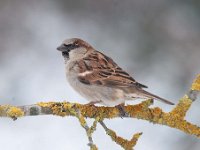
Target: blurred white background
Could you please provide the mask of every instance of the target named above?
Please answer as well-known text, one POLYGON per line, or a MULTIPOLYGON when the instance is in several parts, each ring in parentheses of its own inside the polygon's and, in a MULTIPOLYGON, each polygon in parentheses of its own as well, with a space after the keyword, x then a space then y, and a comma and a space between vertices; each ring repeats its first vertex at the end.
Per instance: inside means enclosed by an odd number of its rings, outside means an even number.
MULTIPOLYGON (((0 0, 0 104, 23 105, 36 103, 42 101, 61 101, 66 100, 71 102, 88 103, 85 99, 79 96, 68 84, 65 78, 63 57, 55 48, 66 38, 78 37, 87 41, 97 49, 112 57, 121 67, 132 75, 135 79, 144 84, 149 86, 149 91, 173 101, 177 103, 179 98, 183 96, 190 86, 191 82, 200 71, 200 1, 196 0, 128 0, 124 1, 112 0, 107 1, 81 0, 0 0)), ((14 122, 10 119, 4 118, 0 118, 0 141, 1 149, 6 150, 16 149, 19 150, 33 150, 37 149, 50 150, 62 150, 66 149, 77 150, 86 150, 90 148, 87 145, 88 141, 84 131, 80 126, 76 118, 69 117, 63 118, 52 116, 38 116, 21 118, 14 122)), ((154 125, 148 122, 134 119, 122 119, 106 120, 106 124, 117 132, 121 136, 130 139, 134 133, 139 132, 144 133, 137 143, 136 150, 199 150, 200 144, 200 140, 194 137, 168 127, 158 125, 154 125)), ((117 145, 106 135, 100 125, 94 135, 94 141, 98 146, 100 150, 120 150, 122 148, 117 145)), ((195 124, 200 125, 199 98, 192 106, 187 115, 187 119, 195 124)), ((168 112, 172 107, 156 101, 154 105, 162 108, 168 112)))

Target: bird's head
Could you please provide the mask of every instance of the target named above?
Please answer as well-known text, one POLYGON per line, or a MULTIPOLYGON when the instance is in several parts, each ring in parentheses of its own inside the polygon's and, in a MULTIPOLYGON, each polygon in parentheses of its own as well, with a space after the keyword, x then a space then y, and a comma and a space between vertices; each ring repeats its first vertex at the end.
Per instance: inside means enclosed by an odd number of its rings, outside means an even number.
POLYGON ((86 42, 80 39, 76 38, 70 38, 72 39, 67 39, 63 41, 61 45, 56 49, 60 51, 61 51, 63 56, 66 60, 75 60, 83 58, 86 53, 93 48, 92 47, 91 45, 90 45, 86 42))

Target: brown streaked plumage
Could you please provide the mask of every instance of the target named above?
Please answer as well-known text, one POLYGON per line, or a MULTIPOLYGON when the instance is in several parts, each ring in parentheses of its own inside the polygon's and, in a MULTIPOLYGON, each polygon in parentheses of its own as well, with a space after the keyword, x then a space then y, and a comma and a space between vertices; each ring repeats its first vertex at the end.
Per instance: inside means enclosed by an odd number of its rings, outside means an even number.
POLYGON ((130 86, 141 88, 146 88, 148 87, 137 82, 127 73, 120 68, 112 59, 97 51, 93 51, 95 52, 89 54, 89 55, 78 62, 76 63, 80 63, 77 65, 80 66, 80 73, 82 73, 88 71, 92 71, 92 72, 88 74, 83 76, 81 75, 78 76, 78 78, 81 82, 83 81, 88 83, 92 85, 93 84, 95 84, 101 86, 106 86, 110 87, 119 88, 132 87, 130 86))
POLYGON ((139 83, 126 72, 115 63, 111 58, 96 50, 90 45, 86 42, 80 39, 74 38, 73 39, 65 40, 60 47, 56 48, 61 51, 65 59, 66 69, 66 75, 69 82, 74 89, 89 100, 89 101, 94 103, 96 102, 104 104, 110 106, 114 106, 123 103, 127 100, 137 98, 150 98, 157 99, 168 104, 173 104, 173 103, 153 94, 146 91, 142 88, 146 88, 148 87, 140 83, 139 83))

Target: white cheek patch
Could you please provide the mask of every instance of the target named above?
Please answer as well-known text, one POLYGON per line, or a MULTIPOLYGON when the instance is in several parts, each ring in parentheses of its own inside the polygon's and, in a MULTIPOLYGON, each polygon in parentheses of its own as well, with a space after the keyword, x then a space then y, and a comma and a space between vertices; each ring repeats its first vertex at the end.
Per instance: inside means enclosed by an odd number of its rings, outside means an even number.
POLYGON ((78 74, 80 75, 78 76, 82 76, 83 77, 87 75, 92 73, 92 71, 86 71, 78 74))

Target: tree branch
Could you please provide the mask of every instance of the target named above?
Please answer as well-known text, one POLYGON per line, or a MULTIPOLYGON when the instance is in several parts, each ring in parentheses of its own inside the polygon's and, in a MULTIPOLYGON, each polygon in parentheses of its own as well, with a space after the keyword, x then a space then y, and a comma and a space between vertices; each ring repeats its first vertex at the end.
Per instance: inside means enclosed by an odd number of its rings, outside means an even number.
POLYGON ((103 121, 99 121, 99 122, 102 126, 107 134, 108 135, 110 136, 113 141, 122 147, 126 150, 132 150, 133 148, 136 144, 139 138, 142 134, 143 133, 138 133, 133 135, 132 139, 130 141, 116 135, 116 133, 112 130, 108 128, 107 127, 103 121))
MULTIPOLYGON (((29 116, 46 115, 55 115, 64 117, 67 116, 74 116, 78 118, 81 125, 86 131, 90 144, 90 149, 95 150, 98 148, 93 144, 92 134, 96 129, 96 125, 98 121, 105 130, 108 135, 118 144, 122 146, 123 148, 128 150, 133 148, 141 134, 140 132, 134 136, 131 141, 125 140, 122 138, 117 136, 115 132, 110 129, 108 129, 102 120, 107 118, 108 119, 116 118, 121 116, 120 111, 115 107, 106 107, 102 106, 100 107, 80 104, 76 103, 62 102, 41 102, 33 105, 21 106, 16 107, 8 105, 0 105, 0 117, 9 117, 15 120, 19 117, 29 116), (94 118, 95 120, 92 127, 89 128, 84 118, 85 117, 94 118), (96 149, 92 149, 91 146, 92 145, 96 149)), ((164 112, 161 108, 157 107, 153 108, 148 107, 153 104, 153 100, 147 100, 139 104, 135 105, 129 105, 124 107, 124 109, 128 115, 123 117, 131 118, 135 118, 144 120, 158 124, 165 125, 174 128, 191 135, 195 135, 196 137, 200 138, 200 127, 193 124, 184 119, 186 114, 189 109, 191 105, 196 99, 197 95, 200 91, 200 73, 193 83, 188 93, 180 99, 177 105, 169 112, 164 112)))

